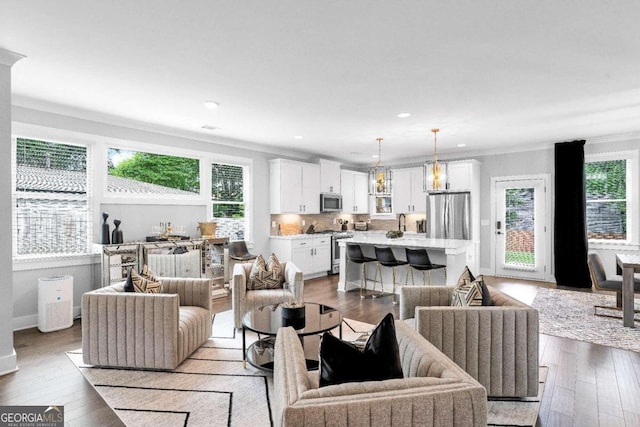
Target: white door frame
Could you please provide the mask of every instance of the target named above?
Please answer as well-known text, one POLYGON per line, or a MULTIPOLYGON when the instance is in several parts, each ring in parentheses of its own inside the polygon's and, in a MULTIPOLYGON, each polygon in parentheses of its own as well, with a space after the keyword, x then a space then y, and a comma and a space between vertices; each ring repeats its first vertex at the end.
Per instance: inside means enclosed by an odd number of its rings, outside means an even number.
MULTIPOLYGON (((496 182, 503 181, 535 180, 542 179, 545 190, 545 211, 544 218, 546 229, 544 240, 544 273, 542 281, 552 281, 553 277, 551 263, 551 258, 553 249, 552 244, 552 237, 553 231, 552 224, 551 186, 550 188, 551 174, 536 174, 534 175, 527 175, 505 176, 491 177, 491 221, 490 225, 491 229, 490 233, 491 237, 491 274, 495 274, 496 270, 496 240, 495 227, 497 219, 496 216, 496 201, 497 195, 495 191, 496 182)), ((510 277, 518 278, 515 275, 510 277)))

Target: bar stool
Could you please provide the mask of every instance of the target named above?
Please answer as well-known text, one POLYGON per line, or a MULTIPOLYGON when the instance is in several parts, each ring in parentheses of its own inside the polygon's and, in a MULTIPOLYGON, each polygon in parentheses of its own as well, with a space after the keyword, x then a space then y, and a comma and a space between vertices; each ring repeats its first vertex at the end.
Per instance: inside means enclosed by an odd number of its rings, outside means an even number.
POLYGON ((396 269, 398 266, 407 265, 409 262, 402 260, 397 260, 394 255, 392 249, 389 247, 377 247, 376 245, 375 250, 377 262, 376 269, 376 280, 379 271, 380 277, 380 281, 382 290, 380 295, 382 296, 384 292, 384 285, 382 279, 382 273, 381 266, 392 268, 392 274, 393 286, 392 290, 393 300, 393 304, 397 304, 395 291, 396 287, 396 269))
POLYGON ((256 259, 258 255, 251 254, 248 250, 245 240, 239 240, 237 241, 232 241, 228 243, 228 256, 229 258, 227 268, 229 272, 229 278, 233 277, 233 271, 235 263, 244 263, 256 259))
POLYGON ((346 244, 347 252, 347 262, 345 276, 345 282, 347 281, 346 276, 349 270, 349 262, 353 262, 357 264, 361 264, 361 274, 360 297, 364 299, 364 295, 363 291, 366 286, 366 263, 373 262, 377 260, 374 258, 364 256, 360 245, 356 244, 346 244))
POLYGON ((431 285, 431 271, 437 269, 444 269, 445 281, 445 285, 447 277, 446 265, 436 264, 431 263, 430 259, 426 250, 422 248, 416 249, 406 248, 406 257, 409 264, 408 270, 405 279, 405 285, 408 284, 408 277, 411 272, 412 284, 415 285, 413 270, 414 268, 423 272, 423 285, 426 285, 425 278, 425 272, 429 272, 429 285, 431 285))

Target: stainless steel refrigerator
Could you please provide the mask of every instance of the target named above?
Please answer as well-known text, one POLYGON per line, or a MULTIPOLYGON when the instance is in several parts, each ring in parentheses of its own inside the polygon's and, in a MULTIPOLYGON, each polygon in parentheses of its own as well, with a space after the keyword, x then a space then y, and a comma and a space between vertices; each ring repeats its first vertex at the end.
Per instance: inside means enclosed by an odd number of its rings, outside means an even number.
POLYGON ((448 192, 444 193, 428 194, 426 203, 427 217, 426 236, 430 238, 441 238, 469 240, 471 235, 470 224, 471 213, 470 198, 470 192, 448 192))

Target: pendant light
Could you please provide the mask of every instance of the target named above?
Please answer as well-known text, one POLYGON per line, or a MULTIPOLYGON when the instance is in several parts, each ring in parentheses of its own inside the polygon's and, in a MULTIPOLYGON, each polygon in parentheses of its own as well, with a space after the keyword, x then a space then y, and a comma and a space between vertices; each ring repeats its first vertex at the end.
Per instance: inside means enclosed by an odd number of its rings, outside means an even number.
POLYGON ((437 155, 437 134, 439 130, 437 127, 430 130, 434 135, 434 150, 433 161, 429 162, 430 161, 425 162, 424 167, 424 172, 425 182, 424 189, 426 192, 433 191, 440 191, 446 188, 446 171, 447 167, 446 162, 439 162, 437 155))
POLYGON ((381 142, 384 138, 377 138, 378 144, 378 161, 369 171, 369 180, 370 184, 369 189, 369 194, 377 196, 386 195, 390 195, 392 191, 392 172, 391 168, 382 166, 381 153, 381 142))

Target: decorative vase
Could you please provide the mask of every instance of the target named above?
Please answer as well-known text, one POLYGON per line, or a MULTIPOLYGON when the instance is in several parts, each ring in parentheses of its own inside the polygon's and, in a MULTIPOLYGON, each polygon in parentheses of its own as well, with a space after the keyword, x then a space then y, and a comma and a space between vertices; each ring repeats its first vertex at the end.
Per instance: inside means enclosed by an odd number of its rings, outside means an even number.
POLYGON ((121 229, 119 229, 120 223, 121 225, 121 220, 118 219, 114 219, 114 222, 115 228, 112 233, 111 244, 116 244, 123 243, 123 233, 121 229))
POLYGON ((101 229, 101 236, 100 243, 103 244, 110 244, 109 224, 107 223, 108 213, 104 212, 102 214, 103 221, 101 229))

